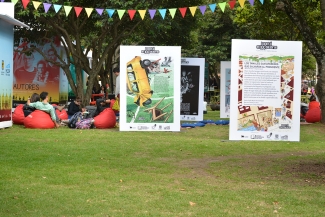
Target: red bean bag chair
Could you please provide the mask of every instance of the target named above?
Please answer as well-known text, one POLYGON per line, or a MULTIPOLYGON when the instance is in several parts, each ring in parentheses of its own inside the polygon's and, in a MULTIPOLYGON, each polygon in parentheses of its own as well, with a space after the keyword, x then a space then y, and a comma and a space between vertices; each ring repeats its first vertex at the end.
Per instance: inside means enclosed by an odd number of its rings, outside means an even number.
POLYGON ((116 117, 114 111, 110 108, 106 108, 106 109, 99 114, 99 115, 94 118, 95 122, 94 123, 95 127, 101 129, 114 128, 116 124, 116 117))
POLYGON ((55 125, 51 118, 50 114, 40 110, 36 110, 34 111, 24 119, 24 125, 26 128, 41 129, 48 129, 55 128, 55 125))
POLYGON ((320 122, 321 120, 321 109, 319 108, 315 108, 308 110, 304 118, 305 118, 306 122, 311 123, 320 122))
POLYGON ((14 124, 16 124, 23 125, 24 123, 25 115, 24 117, 23 107, 24 105, 23 104, 19 104, 15 109, 13 113, 12 120, 14 124))
POLYGON ((57 108, 55 111, 56 111, 56 115, 57 114, 59 119, 64 120, 68 119, 68 115, 66 110, 64 109, 61 111, 60 112, 57 108))

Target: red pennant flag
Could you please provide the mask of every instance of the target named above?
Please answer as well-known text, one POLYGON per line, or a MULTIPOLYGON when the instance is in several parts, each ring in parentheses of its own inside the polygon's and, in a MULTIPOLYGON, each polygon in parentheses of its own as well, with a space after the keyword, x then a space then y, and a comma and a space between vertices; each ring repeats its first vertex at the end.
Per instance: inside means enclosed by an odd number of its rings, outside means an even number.
POLYGON ((30 1, 31 0, 22 0, 22 3, 25 10, 27 6, 30 1))
POLYGON ((236 0, 232 0, 234 1, 229 1, 229 3, 228 3, 231 9, 233 9, 236 3, 236 0))
POLYGON ((185 8, 179 8, 180 11, 183 18, 184 18, 187 10, 187 7, 183 7, 185 8))
POLYGON ((74 7, 77 18, 79 16, 83 8, 81 7, 74 7))
POLYGON ((128 14, 129 14, 131 20, 133 20, 134 16, 136 12, 136 10, 128 10, 128 14))

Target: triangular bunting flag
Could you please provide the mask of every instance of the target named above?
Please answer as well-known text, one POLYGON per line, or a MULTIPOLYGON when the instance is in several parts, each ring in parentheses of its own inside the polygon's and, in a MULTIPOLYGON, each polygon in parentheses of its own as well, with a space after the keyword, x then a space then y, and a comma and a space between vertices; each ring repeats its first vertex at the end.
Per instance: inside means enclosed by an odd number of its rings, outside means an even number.
POLYGON ((179 8, 179 10, 183 18, 184 18, 187 10, 187 7, 182 7, 184 8, 179 8))
POLYGON ((100 8, 96 8, 97 13, 101 16, 102 16, 104 9, 100 8))
POLYGON ((17 0, 11 0, 12 3, 14 3, 14 5, 19 1, 17 0))
POLYGON ((120 19, 121 20, 125 12, 125 10, 117 10, 118 14, 118 15, 120 19))
POLYGON ((43 5, 45 13, 47 13, 52 4, 48 3, 43 3, 43 5))
POLYGON ((227 2, 221 2, 223 3, 219 3, 219 6, 223 13, 225 11, 226 3, 227 2))
POLYGON ((228 3, 231 9, 233 9, 236 3, 236 0, 233 0, 228 3))
POLYGON ((150 9, 148 10, 151 18, 152 20, 155 15, 156 11, 155 9, 154 9, 150 9))
POLYGON ((115 9, 106 9, 106 11, 111 19, 111 17, 112 17, 115 11, 115 9))
POLYGON ((89 18, 93 10, 93 8, 85 8, 85 10, 87 14, 88 18, 89 18))
POLYGON ((72 6, 64 6, 64 11, 65 9, 66 16, 68 16, 72 8, 72 6))
POLYGON ((206 10, 206 5, 202 5, 204 6, 199 6, 200 10, 202 14, 203 16, 206 10))
POLYGON ((32 1, 33 5, 35 9, 36 10, 37 10, 41 3, 41 2, 36 1, 32 1))
MULTIPOLYGON (((264 0, 260 0, 261 4, 264 4, 264 0)), ((271 1, 272 1, 273 0, 271 0, 271 1)))
POLYGON ((61 9, 62 5, 53 4, 54 8, 56 13, 59 13, 57 12, 61 9))
POLYGON ((216 8, 216 4, 210 4, 209 6, 212 12, 214 12, 216 8))
POLYGON ((169 9, 169 11, 171 15, 172 18, 174 18, 176 12, 176 8, 171 8, 173 9, 169 9))
POLYGON ((96 8, 97 13, 101 16, 104 10, 105 9, 96 8))
POLYGON ((140 15, 140 16, 142 19, 143 21, 146 11, 147 10, 138 10, 138 12, 140 15))
POLYGON ((131 20, 133 20, 134 16, 136 12, 136 10, 128 10, 128 13, 131 20))
MULTIPOLYGON (((166 13, 166 9, 159 9, 159 12, 163 19, 165 18, 166 13)), ((176 12, 176 9, 175 10, 176 12)))
POLYGON ((243 8, 246 0, 238 0, 240 4, 241 7, 243 8))
POLYGON ((249 0, 249 2, 251 5, 252 7, 254 4, 254 0, 249 0))
POLYGON ((75 12, 77 17, 79 17, 80 14, 83 8, 81 7, 74 7, 75 12))
POLYGON ((25 10, 27 6, 30 1, 31 0, 22 0, 22 3, 25 10))
POLYGON ((4 0, 1 0, 1 2, 4 2, 4 0))
POLYGON ((189 7, 191 13, 194 18, 194 16, 195 15, 197 8, 197 6, 192 6, 194 7, 189 7))

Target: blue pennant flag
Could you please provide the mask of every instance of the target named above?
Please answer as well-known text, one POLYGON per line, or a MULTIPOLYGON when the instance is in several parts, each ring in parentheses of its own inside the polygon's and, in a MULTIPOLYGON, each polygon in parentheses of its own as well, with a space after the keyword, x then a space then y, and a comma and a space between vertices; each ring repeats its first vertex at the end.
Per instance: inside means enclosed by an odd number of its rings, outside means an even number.
POLYGON ((214 12, 216 8, 216 4, 210 4, 209 6, 212 12, 214 12))
POLYGON ((115 11, 115 9, 106 9, 107 12, 110 18, 112 17, 115 11))
POLYGON ((165 18, 166 13, 166 9, 159 9, 159 11, 163 19, 165 18))

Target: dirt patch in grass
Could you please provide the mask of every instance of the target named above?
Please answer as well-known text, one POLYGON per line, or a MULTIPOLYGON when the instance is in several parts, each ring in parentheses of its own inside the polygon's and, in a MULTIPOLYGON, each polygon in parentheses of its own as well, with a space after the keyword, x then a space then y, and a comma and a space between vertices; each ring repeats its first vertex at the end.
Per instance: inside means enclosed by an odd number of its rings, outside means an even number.
POLYGON ((291 184, 308 185, 325 185, 325 161, 321 162, 311 159, 307 156, 313 156, 321 153, 305 152, 294 152, 292 153, 284 153, 265 155, 247 155, 225 156, 201 158, 190 159, 181 161, 175 164, 178 167, 184 169, 188 169, 189 173, 182 170, 182 174, 177 174, 178 177, 187 178, 201 178, 216 179, 219 177, 215 171, 220 170, 229 174, 229 178, 233 175, 238 177, 239 176, 244 178, 250 176, 262 181, 270 181, 275 180, 291 184))

